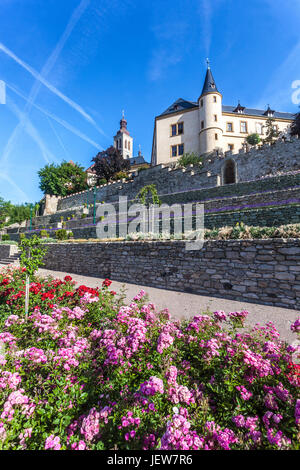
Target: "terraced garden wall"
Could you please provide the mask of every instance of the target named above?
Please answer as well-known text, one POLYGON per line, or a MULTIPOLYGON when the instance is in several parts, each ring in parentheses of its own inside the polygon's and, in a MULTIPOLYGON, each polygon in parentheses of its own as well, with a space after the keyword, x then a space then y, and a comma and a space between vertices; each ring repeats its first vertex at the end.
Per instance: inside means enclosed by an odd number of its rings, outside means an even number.
POLYGON ((300 308, 300 239, 273 239, 272 240, 214 241, 206 241, 203 248, 198 251, 186 251, 184 241, 146 242, 130 242, 49 244, 44 267, 53 270, 109 278, 113 280, 185 292, 259 303, 281 307, 300 308))

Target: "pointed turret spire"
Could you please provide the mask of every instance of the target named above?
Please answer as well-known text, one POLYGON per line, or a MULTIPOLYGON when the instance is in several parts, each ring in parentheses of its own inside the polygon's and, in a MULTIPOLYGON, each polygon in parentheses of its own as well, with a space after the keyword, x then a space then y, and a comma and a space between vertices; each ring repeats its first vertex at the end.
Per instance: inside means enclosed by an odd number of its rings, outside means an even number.
POLYGON ((201 95, 212 92, 218 92, 218 90, 216 86, 216 84, 211 71, 210 62, 208 58, 207 60, 207 71, 203 88, 201 95))

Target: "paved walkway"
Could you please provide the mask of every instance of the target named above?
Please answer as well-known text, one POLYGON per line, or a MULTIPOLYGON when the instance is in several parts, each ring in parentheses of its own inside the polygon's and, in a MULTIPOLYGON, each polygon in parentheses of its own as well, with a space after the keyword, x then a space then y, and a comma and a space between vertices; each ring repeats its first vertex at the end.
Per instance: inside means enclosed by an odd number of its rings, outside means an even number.
MULTIPOLYGON (((269 321, 273 321, 280 333, 281 337, 290 343, 296 340, 296 336, 290 331, 290 326, 300 315, 299 311, 285 308, 273 307, 244 302, 179 292, 172 291, 127 283, 126 284, 114 281, 111 288, 119 293, 122 286, 125 286, 127 300, 130 301, 142 288, 146 291, 151 301, 160 309, 168 308, 173 318, 181 319, 190 318, 194 315, 208 310, 212 311, 223 310, 227 313, 233 311, 248 310, 250 314, 247 321, 248 325, 253 325, 258 322, 263 324, 269 321)), ((99 278, 70 274, 79 285, 82 284, 92 287, 100 286, 103 280, 99 278)), ((50 275, 62 279, 69 273, 51 271, 40 269, 39 274, 43 275, 50 275)))
MULTIPOLYGON (((227 313, 233 311, 248 310, 250 313, 247 320, 248 325, 253 325, 258 322, 262 324, 272 320, 280 333, 281 337, 290 343, 295 341, 296 337, 290 330, 290 326, 300 315, 299 311, 290 309, 260 305, 252 303, 218 298, 179 292, 132 284, 113 281, 111 289, 119 293, 121 288, 125 287, 127 300, 130 301, 142 288, 146 291, 151 301, 160 309, 168 308, 173 318, 180 319, 190 318, 194 315, 208 310, 212 311, 223 310, 227 313)), ((40 269, 39 274, 43 276, 51 276, 62 279, 67 275, 71 275, 74 281, 79 284, 84 284, 90 287, 94 287, 101 286, 103 279, 99 278, 84 276, 68 273, 52 271, 40 269)), ((0 264, 0 269, 5 266, 0 264)))

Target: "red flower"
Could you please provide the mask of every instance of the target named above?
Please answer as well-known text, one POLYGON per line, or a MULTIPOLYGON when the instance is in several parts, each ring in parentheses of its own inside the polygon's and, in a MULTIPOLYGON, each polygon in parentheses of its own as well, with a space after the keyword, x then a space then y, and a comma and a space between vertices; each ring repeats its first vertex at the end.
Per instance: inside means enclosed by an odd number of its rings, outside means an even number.
POLYGON ((110 294, 114 296, 114 295, 118 294, 114 291, 110 291, 110 294))
POLYGON ((108 279, 105 279, 102 284, 103 287, 109 287, 112 283, 112 281, 108 279))
POLYGON ((67 276, 64 277, 64 281, 67 282, 71 282, 72 281, 72 277, 67 275, 67 276))

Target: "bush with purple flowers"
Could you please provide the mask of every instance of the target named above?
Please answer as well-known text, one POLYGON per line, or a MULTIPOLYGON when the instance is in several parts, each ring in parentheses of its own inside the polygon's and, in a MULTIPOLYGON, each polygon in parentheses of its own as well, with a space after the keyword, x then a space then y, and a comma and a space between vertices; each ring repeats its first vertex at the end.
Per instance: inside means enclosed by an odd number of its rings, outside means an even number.
MULTIPOLYGON (((9 270, 0 272, 0 450, 43 450, 160 449, 173 450, 300 449, 300 414, 299 379, 297 365, 291 362, 297 351, 281 340, 274 324, 258 325, 248 330, 243 327, 248 312, 215 312, 195 315, 190 321, 172 321, 167 310, 159 311, 148 301, 144 291, 140 292, 129 305, 124 305, 122 297, 109 290, 110 281, 106 280, 101 288, 93 290, 81 285, 77 290, 71 278, 65 281, 68 285, 42 280, 35 280, 31 287, 42 300, 40 305, 31 305, 27 320, 19 303, 16 311, 14 302, 18 302, 18 286, 22 286, 22 272, 9 270), (51 305, 44 291, 36 287, 39 281, 39 286, 51 285, 51 305), (2 295, 9 290, 9 295, 2 295)), ((290 328, 299 335, 299 319, 290 328)))

